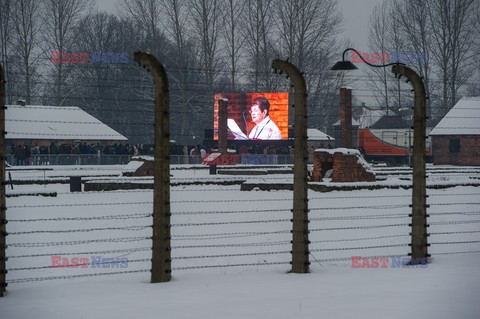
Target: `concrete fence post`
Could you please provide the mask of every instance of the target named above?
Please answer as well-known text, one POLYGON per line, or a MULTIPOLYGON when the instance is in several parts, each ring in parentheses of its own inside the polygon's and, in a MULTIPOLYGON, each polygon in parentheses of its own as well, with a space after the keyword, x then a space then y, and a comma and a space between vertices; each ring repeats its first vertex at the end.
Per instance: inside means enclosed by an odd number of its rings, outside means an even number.
POLYGON ((309 272, 309 235, 308 225, 309 221, 308 216, 308 191, 307 168, 308 153, 307 152, 307 97, 305 80, 301 72, 292 64, 286 61, 275 59, 272 64, 272 68, 280 70, 284 72, 290 77, 294 90, 294 132, 295 136, 294 147, 294 187, 293 212, 293 220, 292 261, 292 273, 305 273, 309 272))
POLYGON ((171 215, 170 208, 170 169, 169 146, 170 133, 169 132, 169 97, 168 78, 164 67, 153 55, 143 52, 134 52, 134 60, 145 67, 152 72, 155 88, 155 132, 154 140, 155 144, 154 155, 154 191, 153 214, 153 235, 152 258, 151 283, 171 281, 171 250, 170 219, 171 215))
POLYGON ((413 70, 403 65, 396 65, 392 67, 392 72, 397 75, 404 76, 411 82, 414 90, 414 119, 413 132, 414 136, 412 161, 413 167, 412 207, 411 242, 411 256, 414 262, 424 258, 429 258, 427 236, 428 238, 427 227, 427 207, 426 200, 427 196, 426 191, 426 126, 427 119, 426 114, 426 96, 424 84, 422 78, 413 70))
POLYGON ((7 286, 6 279, 7 268, 6 267, 6 238, 7 234, 6 229, 6 225, 7 221, 6 216, 6 203, 5 190, 6 186, 5 175, 5 163, 6 159, 5 150, 5 108, 6 110, 5 101, 5 79, 3 67, 0 63, 0 177, 1 181, 0 186, 0 298, 4 295, 7 286))

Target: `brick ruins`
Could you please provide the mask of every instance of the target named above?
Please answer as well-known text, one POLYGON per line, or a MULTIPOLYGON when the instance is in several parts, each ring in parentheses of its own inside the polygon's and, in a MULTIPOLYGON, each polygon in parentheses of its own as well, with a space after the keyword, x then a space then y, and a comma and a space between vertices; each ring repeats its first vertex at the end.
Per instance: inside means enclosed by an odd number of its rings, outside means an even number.
POLYGON ((332 182, 370 182, 375 181, 375 176, 369 165, 365 161, 358 150, 352 149, 339 148, 335 149, 319 149, 315 150, 313 157, 314 166, 311 181, 318 182, 322 182, 325 175, 329 170, 333 170, 330 177, 332 182))

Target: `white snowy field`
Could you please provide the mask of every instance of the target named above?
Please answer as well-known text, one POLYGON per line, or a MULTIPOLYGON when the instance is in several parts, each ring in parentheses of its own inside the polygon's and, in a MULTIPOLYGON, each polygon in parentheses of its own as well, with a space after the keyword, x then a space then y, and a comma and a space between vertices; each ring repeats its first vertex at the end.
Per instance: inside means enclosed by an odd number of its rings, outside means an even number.
MULTIPOLYGON (((8 198, 7 203, 8 285, 6 297, 0 299, 0 318, 298 318, 367 318, 376 317, 403 318, 407 316, 427 318, 480 318, 480 277, 477 272, 480 259, 480 187, 462 186, 436 190, 428 188, 430 248, 432 261, 427 268, 391 268, 362 269, 352 268, 351 256, 406 256, 410 249, 409 244, 411 190, 396 189, 319 192, 309 191, 311 270, 310 274, 289 274, 292 191, 262 191, 240 192, 240 186, 200 185, 171 187, 173 280, 167 283, 150 284, 151 230, 152 190, 69 193, 69 185, 15 185, 15 192, 56 191, 58 197, 25 196, 8 198), (94 256, 128 258, 128 268, 51 268, 52 256, 87 258, 94 256)), ((172 170, 173 180, 214 178, 205 170, 172 170)), ((472 172, 455 173, 436 174, 431 183, 471 181, 472 172)), ((247 181, 281 182, 282 175, 253 176, 247 181)), ((54 169, 49 176, 67 176, 70 172, 65 168, 54 169)), ((21 179, 44 177, 32 171, 30 176, 24 172, 21 179)), ((116 171, 118 167, 103 167, 104 171, 116 171)), ((236 179, 240 177, 217 176, 222 179, 236 179)))

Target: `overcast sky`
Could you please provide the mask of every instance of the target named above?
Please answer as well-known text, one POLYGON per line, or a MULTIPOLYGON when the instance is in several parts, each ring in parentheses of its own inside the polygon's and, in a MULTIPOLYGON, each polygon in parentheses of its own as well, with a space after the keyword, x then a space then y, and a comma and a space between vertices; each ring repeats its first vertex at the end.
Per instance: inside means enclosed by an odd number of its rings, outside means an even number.
MULTIPOLYGON (((343 31, 338 40, 347 39, 354 45, 354 48, 360 51, 368 51, 367 40, 368 42, 368 31, 369 17, 375 5, 384 1, 382 0, 338 0, 339 6, 343 14, 344 20, 343 31)), ((115 12, 115 4, 119 2, 119 0, 95 0, 99 10, 104 10, 110 12, 115 12)), ((355 89, 365 88, 364 81, 357 81, 351 84, 355 95, 355 89)), ((368 104, 374 103, 373 99, 368 97, 363 96, 358 98, 364 101, 368 104)), ((361 71, 355 71, 357 75, 363 74, 363 65, 358 65, 361 71)), ((357 95, 364 95, 369 93, 363 91, 361 93, 357 91, 357 95)), ((342 52, 339 52, 339 59, 341 59, 342 52)))
MULTIPOLYGON (((342 36, 349 39, 353 43, 354 43, 357 49, 361 51, 367 49, 368 25, 369 16, 372 10, 375 5, 382 2, 384 0, 338 0, 339 4, 344 16, 344 31, 342 36)), ((120 0, 96 0, 99 9, 111 12, 115 12, 115 4, 120 0)))

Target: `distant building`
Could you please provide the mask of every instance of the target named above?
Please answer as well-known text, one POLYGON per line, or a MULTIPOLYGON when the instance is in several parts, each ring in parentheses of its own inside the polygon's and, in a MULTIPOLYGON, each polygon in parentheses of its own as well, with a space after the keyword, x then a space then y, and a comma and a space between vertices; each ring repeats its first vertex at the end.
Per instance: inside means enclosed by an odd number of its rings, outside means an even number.
POLYGON ((53 143, 58 145, 65 144, 74 144, 77 142, 85 142, 90 144, 97 143, 104 145, 125 142, 127 138, 78 107, 35 106, 20 104, 21 105, 7 105, 5 116, 6 118, 6 141, 7 147, 11 145, 49 146, 53 143))
POLYGON ((370 107, 365 106, 365 102, 360 106, 353 106, 352 111, 352 116, 359 124, 359 128, 368 128, 376 122, 381 118, 386 115, 386 111, 382 109, 377 109, 370 107))
POLYGON ((437 165, 480 165, 480 97, 464 97, 451 109, 430 133, 432 140, 433 163, 437 165))
POLYGON ((307 144, 309 149, 326 148, 333 148, 335 145, 335 139, 332 137, 324 133, 317 129, 313 128, 307 128, 307 144))
POLYGON ((372 129, 401 129, 408 128, 409 126, 405 120, 403 120, 401 116, 398 116, 394 115, 396 116, 384 116, 377 120, 374 124, 369 127, 372 129))
MULTIPOLYGON (((383 116, 369 127, 359 129, 359 148, 367 160, 384 161, 393 164, 405 164, 410 163, 410 159, 413 143, 413 129, 411 129, 411 125, 400 116, 396 115, 390 116, 383 116)), ((428 138, 426 141, 426 151, 427 159, 431 158, 431 142, 428 138)), ((426 133, 428 134, 432 128, 426 127, 426 133)))

